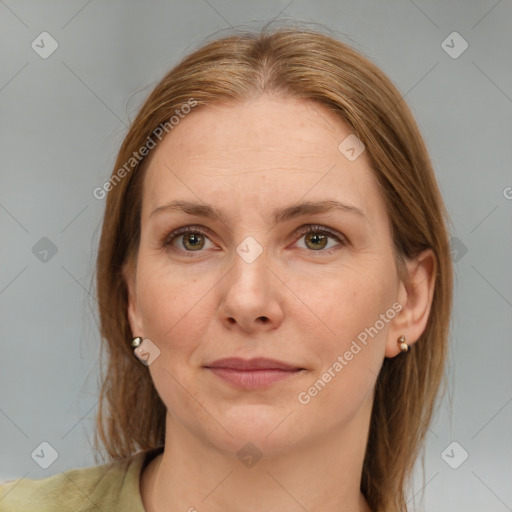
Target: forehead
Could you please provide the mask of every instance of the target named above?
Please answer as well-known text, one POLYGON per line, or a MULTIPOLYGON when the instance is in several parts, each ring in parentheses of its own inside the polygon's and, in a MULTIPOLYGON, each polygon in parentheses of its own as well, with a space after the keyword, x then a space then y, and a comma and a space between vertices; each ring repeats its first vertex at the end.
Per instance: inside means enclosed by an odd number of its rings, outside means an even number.
POLYGON ((370 211, 384 208, 366 152, 353 161, 348 160, 339 150, 340 143, 352 134, 352 130, 329 110, 315 103, 297 99, 281 99, 265 96, 239 104, 214 105, 198 108, 183 118, 153 151, 146 173, 143 198, 143 218, 148 216, 153 209, 174 199, 185 199, 219 205, 224 209, 232 208, 238 212, 245 207, 273 208, 303 199, 312 200, 335 196, 339 199, 370 211))

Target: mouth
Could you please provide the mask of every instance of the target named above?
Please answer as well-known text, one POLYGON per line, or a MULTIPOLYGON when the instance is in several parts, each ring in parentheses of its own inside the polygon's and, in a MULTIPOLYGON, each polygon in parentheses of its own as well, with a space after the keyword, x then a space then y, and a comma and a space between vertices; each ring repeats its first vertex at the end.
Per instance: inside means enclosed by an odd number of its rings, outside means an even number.
POLYGON ((205 366, 214 375, 236 387, 244 389, 256 389, 268 387, 280 381, 290 378, 299 374, 306 369, 275 360, 262 358, 247 360, 239 358, 228 358, 215 361, 205 366))

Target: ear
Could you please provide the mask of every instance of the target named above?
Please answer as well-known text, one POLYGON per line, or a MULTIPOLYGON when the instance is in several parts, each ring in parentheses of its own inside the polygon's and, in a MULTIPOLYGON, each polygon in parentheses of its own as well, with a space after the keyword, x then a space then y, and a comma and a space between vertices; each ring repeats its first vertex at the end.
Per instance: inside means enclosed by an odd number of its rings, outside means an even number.
POLYGON ((397 338, 403 334, 406 338, 405 342, 409 345, 414 344, 420 337, 426 328, 431 308, 434 291, 437 265, 435 255, 431 249, 427 249, 414 258, 407 260, 405 264, 408 282, 401 281, 399 291, 399 302, 403 307, 393 320, 392 327, 389 331, 389 337, 386 344, 385 356, 391 358, 401 353, 397 338))
POLYGON ((137 304, 136 281, 136 269, 134 263, 128 263, 123 266, 122 273, 127 289, 127 314, 133 337, 139 336, 144 338, 144 332, 142 319, 137 304))

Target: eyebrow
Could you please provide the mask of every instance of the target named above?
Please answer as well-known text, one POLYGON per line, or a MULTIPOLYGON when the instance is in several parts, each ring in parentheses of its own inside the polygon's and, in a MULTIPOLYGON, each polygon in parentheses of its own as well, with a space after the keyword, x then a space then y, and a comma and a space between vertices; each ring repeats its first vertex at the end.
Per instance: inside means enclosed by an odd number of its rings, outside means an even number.
MULTIPOLYGON (((304 215, 326 213, 335 210, 353 214, 367 220, 367 217, 361 209, 355 206, 345 204, 335 200, 322 200, 324 201, 308 202, 292 205, 279 209, 273 209, 273 218, 274 224, 287 221, 304 215)), ((190 202, 181 200, 176 200, 158 207, 150 213, 150 217, 161 212, 178 211, 182 211, 190 215, 208 218, 221 221, 225 223, 224 217, 221 211, 210 205, 190 202)))

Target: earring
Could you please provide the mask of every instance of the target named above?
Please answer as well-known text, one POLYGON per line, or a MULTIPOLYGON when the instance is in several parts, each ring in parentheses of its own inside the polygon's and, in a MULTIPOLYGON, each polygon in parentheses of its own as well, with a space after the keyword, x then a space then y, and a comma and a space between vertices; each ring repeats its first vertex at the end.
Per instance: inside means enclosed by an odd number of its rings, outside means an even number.
POLYGON ((139 347, 141 344, 143 340, 141 337, 134 337, 131 343, 131 347, 135 349, 139 347))
POLYGON ((404 335, 402 335, 397 339, 397 343, 401 346, 400 347, 401 352, 405 353, 406 352, 409 350, 409 346, 405 341, 406 339, 404 335))

